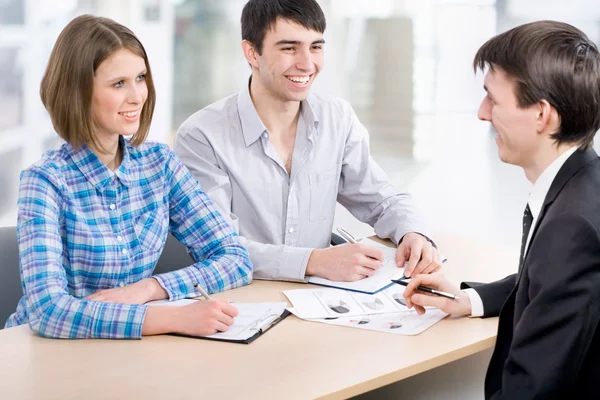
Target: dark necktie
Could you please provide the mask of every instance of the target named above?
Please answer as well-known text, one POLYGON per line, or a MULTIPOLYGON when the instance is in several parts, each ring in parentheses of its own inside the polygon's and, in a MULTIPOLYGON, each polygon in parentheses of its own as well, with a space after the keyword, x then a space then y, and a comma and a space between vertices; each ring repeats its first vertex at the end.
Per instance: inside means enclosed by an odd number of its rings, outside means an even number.
POLYGON ((531 211, 528 204, 527 205, 524 212, 523 219, 523 230, 521 248, 519 266, 519 271, 522 269, 525 252, 525 249, 530 230, 532 224, 533 218, 531 211))

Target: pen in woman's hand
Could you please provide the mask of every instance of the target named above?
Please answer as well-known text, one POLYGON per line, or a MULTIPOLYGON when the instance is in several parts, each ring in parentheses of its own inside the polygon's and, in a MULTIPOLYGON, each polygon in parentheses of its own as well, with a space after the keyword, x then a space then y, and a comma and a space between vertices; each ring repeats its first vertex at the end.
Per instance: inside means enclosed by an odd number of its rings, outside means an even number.
POLYGON ((210 300, 211 300, 211 296, 196 282, 194 282, 193 285, 195 288, 205 299, 210 300))

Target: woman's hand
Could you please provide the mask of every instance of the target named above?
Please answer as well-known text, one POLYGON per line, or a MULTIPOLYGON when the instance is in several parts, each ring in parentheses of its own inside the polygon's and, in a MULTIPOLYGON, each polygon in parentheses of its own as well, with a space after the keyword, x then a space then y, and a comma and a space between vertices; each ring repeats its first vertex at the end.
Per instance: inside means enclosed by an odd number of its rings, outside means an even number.
POLYGON ((204 336, 227 331, 229 327, 233 324, 235 318, 238 314, 238 310, 226 300, 222 299, 213 299, 209 300, 201 300, 188 305, 175 307, 171 306, 150 306, 147 311, 143 326, 142 335, 151 335, 169 333, 178 333, 191 336, 204 336))

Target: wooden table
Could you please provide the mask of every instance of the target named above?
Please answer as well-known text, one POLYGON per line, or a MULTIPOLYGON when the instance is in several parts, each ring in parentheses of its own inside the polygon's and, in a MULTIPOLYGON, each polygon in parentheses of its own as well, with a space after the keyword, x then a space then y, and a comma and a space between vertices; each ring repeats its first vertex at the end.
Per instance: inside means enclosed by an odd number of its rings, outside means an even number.
MULTIPOLYGON (((0 331, 0 398, 9 399, 201 399, 272 399, 345 398, 363 393, 492 347, 495 342, 497 319, 447 318, 418 336, 402 336, 304 321, 290 316, 252 344, 245 345, 167 336, 147 337, 142 340, 56 340, 36 337, 26 325, 0 331)), ((436 240, 448 261, 444 267, 445 274, 457 281, 464 279, 488 281, 501 278, 515 270, 516 256, 500 249, 471 242, 447 235, 437 235, 436 240)), ((301 284, 279 282, 255 281, 251 285, 217 295, 237 301, 286 301, 282 290, 309 287, 301 284)))

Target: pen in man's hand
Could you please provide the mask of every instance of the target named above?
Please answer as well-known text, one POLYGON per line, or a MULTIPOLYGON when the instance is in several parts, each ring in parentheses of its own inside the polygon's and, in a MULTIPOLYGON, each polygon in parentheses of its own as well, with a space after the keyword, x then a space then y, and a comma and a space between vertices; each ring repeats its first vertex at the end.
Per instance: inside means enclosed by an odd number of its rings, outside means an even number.
POLYGON ((195 288, 205 299, 210 300, 211 300, 211 296, 196 282, 194 282, 193 285, 195 288))
MULTIPOLYGON (((455 300, 461 299, 457 296, 453 294, 426 287, 422 286, 417 286, 417 290, 444 297, 455 300)), ((409 282, 408 282, 404 280, 390 280, 393 282, 397 284, 399 284, 403 286, 408 286, 409 282)))
MULTIPOLYGON (((358 242, 350 233, 345 230, 341 228, 337 228, 338 233, 346 240, 350 243, 354 244, 358 244, 358 242)), ((370 256, 367 256, 368 258, 382 262, 380 261, 383 261, 370 256)))
POLYGON ((338 233, 347 241, 353 244, 357 244, 358 242, 350 233, 345 230, 341 228, 337 228, 338 233))

